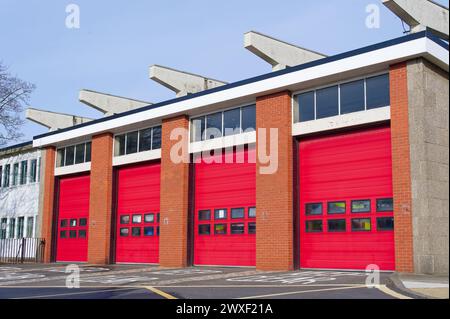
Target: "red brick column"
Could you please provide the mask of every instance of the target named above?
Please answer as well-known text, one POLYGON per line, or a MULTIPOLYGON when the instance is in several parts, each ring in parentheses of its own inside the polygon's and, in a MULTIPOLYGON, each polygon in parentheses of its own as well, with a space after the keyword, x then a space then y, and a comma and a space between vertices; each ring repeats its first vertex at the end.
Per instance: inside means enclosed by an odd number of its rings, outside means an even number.
MULTIPOLYGON (((189 125, 189 119, 185 116, 181 116, 175 118, 164 120, 162 124, 161 184, 160 203, 160 211, 161 215, 160 224, 160 245, 159 249, 160 265, 164 267, 186 267, 188 263, 187 249, 188 223, 189 180, 189 163, 174 163, 171 159, 170 155, 171 147, 180 141, 174 141, 170 140, 170 135, 173 129, 179 128, 188 129, 189 125)), ((185 146, 188 146, 189 140, 185 139, 185 146)))
POLYGON ((89 227, 88 244, 88 262, 92 264, 108 264, 110 260, 111 229, 112 199, 112 164, 113 134, 106 133, 92 137, 91 173, 90 181, 89 227))
MULTIPOLYGON (((257 99, 256 114, 256 125, 258 129, 267 129, 266 150, 269 151, 269 128, 278 128, 278 170, 273 174, 266 175, 260 173, 260 168, 268 165, 260 162, 257 155, 256 190, 257 224, 256 265, 259 270, 293 270, 293 264, 293 153, 291 97, 290 92, 284 91, 257 99)), ((259 150, 259 137, 257 133, 257 150, 259 150)))
POLYGON ((391 109, 392 159, 393 181, 394 213, 395 225, 394 229, 395 233, 395 249, 396 271, 401 272, 414 272, 413 251, 412 212, 411 175, 409 132, 408 93, 407 80, 407 68, 406 63, 402 63, 391 66, 390 71, 390 89, 391 109))
POLYGON ((52 252, 51 250, 52 246, 52 235, 53 219, 55 204, 55 178, 54 174, 55 168, 55 163, 56 149, 53 147, 47 147, 43 152, 42 163, 43 173, 41 183, 43 183, 43 192, 41 228, 41 236, 46 240, 44 255, 44 262, 47 263, 51 262, 52 252))

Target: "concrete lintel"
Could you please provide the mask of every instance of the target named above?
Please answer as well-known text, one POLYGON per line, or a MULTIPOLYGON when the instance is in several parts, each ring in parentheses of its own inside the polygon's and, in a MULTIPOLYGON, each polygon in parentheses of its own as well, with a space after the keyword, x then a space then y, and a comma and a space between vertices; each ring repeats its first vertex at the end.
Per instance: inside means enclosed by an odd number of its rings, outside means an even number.
POLYGON ((26 109, 26 118, 31 121, 46 127, 51 131, 53 131, 64 128, 87 122, 92 121, 92 119, 84 117, 73 115, 61 113, 53 112, 39 109, 31 108, 26 109))
POLYGON ((177 70, 163 66, 157 65, 151 65, 149 71, 149 78, 175 92, 177 97, 186 96, 184 95, 195 93, 220 86, 227 84, 226 82, 221 81, 209 78, 199 75, 177 70))
POLYGON ((428 28, 435 32, 439 36, 446 40, 449 40, 449 9, 431 0, 382 0, 384 5, 406 23, 411 27, 411 32, 417 32, 422 31, 428 28))
POLYGON ((309 50, 271 37, 254 31, 250 31, 244 34, 244 47, 265 61, 272 65, 273 72, 275 71, 317 60, 326 57, 326 55, 309 50))
POLYGON ((133 99, 90 90, 82 89, 79 93, 79 101, 103 113, 107 116, 146 106, 153 104, 152 103, 144 101, 133 99))

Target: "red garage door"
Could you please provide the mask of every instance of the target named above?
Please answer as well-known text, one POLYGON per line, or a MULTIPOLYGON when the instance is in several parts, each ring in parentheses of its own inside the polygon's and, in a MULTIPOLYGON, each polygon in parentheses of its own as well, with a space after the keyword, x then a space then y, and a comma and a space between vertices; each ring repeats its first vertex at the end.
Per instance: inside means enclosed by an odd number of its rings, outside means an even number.
POLYGON ((362 269, 371 264, 376 264, 383 270, 395 270, 392 194, 391 137, 389 128, 374 128, 360 131, 302 140, 299 147, 300 229, 300 267, 309 268, 362 269))
POLYGON ((61 262, 87 262, 88 236, 89 203, 90 189, 90 176, 87 175, 72 177, 65 177, 60 179, 59 190, 59 196, 57 249, 56 261, 61 262))
POLYGON ((255 266, 256 236, 256 211, 255 206, 256 198, 255 187, 256 183, 255 179, 256 165, 248 162, 249 156, 254 157, 256 152, 253 150, 239 151, 232 154, 234 163, 225 163, 226 156, 222 155, 214 157, 216 161, 220 161, 223 163, 211 163, 212 156, 195 162, 195 181, 194 264, 199 265, 255 266), (244 163, 236 163, 236 158, 244 158, 244 163))
POLYGON ((122 168, 118 169, 117 206, 116 263, 159 263, 159 229, 160 187, 160 163, 146 163, 122 168))

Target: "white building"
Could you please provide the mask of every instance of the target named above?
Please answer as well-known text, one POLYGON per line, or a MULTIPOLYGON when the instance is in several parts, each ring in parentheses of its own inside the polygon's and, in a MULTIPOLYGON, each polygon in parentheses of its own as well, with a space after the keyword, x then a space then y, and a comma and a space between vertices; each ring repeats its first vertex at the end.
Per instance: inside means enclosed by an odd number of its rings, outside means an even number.
POLYGON ((39 190, 41 158, 41 151, 33 148, 31 142, 28 142, 0 149, 0 239, 15 238, 31 238, 36 237, 39 206, 39 190))

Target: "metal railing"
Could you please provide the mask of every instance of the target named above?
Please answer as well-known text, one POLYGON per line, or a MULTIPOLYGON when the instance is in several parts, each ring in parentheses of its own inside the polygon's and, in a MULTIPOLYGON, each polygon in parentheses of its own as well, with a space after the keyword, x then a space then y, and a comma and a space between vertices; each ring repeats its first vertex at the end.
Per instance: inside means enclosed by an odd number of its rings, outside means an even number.
POLYGON ((39 238, 22 238, 18 239, 12 238, 8 238, 6 239, 0 239, 0 263, 9 263, 13 264, 24 263, 43 263, 44 258, 45 239, 39 238))

